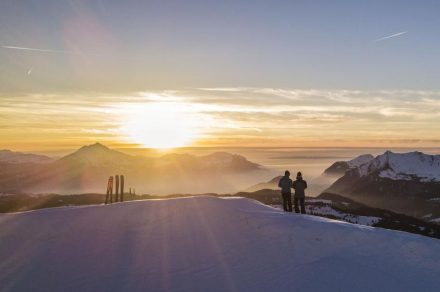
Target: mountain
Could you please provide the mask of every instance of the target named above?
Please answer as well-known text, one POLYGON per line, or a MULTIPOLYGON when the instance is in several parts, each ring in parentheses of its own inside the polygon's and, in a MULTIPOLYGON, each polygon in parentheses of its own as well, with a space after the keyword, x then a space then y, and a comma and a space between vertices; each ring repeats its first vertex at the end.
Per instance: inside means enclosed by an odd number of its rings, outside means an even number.
POLYGON ((440 238, 440 226, 434 222, 428 222, 424 220, 378 208, 374 208, 339 195, 328 193, 323 193, 315 199, 311 199, 307 201, 307 213, 311 214, 344 221, 352 223, 403 231, 439 238, 440 238))
MULTIPOLYGON (((326 169, 322 175, 318 177, 314 178, 307 179, 308 184, 308 188, 307 193, 312 196, 317 196, 334 182, 338 178, 344 175, 345 171, 349 169, 355 168, 369 161, 374 158, 371 154, 365 154, 348 161, 340 161, 336 162, 326 169)), ((279 180, 282 176, 277 176, 272 179, 268 181, 256 184, 243 190, 245 192, 254 192, 265 189, 270 189, 279 190, 278 184, 279 180)))
POLYGON ((378 176, 384 178, 388 178, 392 180, 407 180, 405 181, 417 180, 421 182, 440 182, 440 155, 428 155, 418 151, 399 154, 388 151, 377 157, 371 161, 371 163, 362 165, 358 168, 360 177, 366 176, 372 173, 378 173, 378 176))
POLYGON ((422 291, 437 291, 440 284, 440 246, 438 240, 417 235, 358 225, 307 215, 288 214, 250 199, 240 198, 191 197, 171 200, 151 200, 96 206, 66 207, 0 215, 0 257, 5 264, 0 265, 0 281, 3 291, 215 291, 422 291))
POLYGON ((347 170, 359 167, 359 166, 368 162, 369 162, 374 159, 374 156, 369 154, 364 154, 366 155, 361 155, 351 160, 347 161, 338 161, 334 163, 324 171, 324 175, 336 176, 340 177, 344 175, 347 170))
MULTIPOLYGON (((257 192, 257 191, 270 189, 271 190, 276 190, 279 195, 280 189, 278 186, 279 179, 283 176, 277 176, 267 182, 256 184, 243 190, 243 192, 257 192)), ((316 196, 320 194, 324 189, 328 187, 328 185, 324 185, 319 183, 317 183, 317 180, 312 178, 311 180, 306 179, 308 186, 306 192, 308 196, 316 196)), ((291 191, 294 192, 294 190, 291 191)))
POLYGON ((125 176, 126 190, 131 187, 136 189, 138 193, 166 194, 173 193, 205 193, 213 191, 220 192, 233 192, 262 178, 267 177, 267 171, 259 165, 249 161, 244 157, 228 153, 215 153, 204 156, 197 156, 186 154, 171 154, 153 158, 128 155, 111 149, 101 144, 97 143, 92 145, 85 146, 72 153, 53 162, 29 167, 25 164, 9 165, 0 171, 0 192, 19 193, 23 192, 36 193, 86 193, 90 192, 99 193, 105 192, 109 176, 120 174, 125 176))
POLYGON ((0 150, 0 163, 4 164, 5 163, 13 164, 30 163, 47 163, 52 162, 55 160, 54 159, 47 156, 41 155, 32 154, 28 153, 14 152, 10 150, 0 150))
POLYGON ((215 152, 211 154, 203 156, 196 156, 189 154, 178 154, 174 153, 165 155, 159 158, 157 162, 163 165, 177 164, 181 167, 192 170, 196 169, 202 171, 207 170, 215 172, 221 171, 219 172, 225 171, 237 173, 251 171, 261 169, 261 165, 251 162, 242 156, 225 152, 215 152))
POLYGON ((257 169, 261 167, 260 165, 255 163, 251 162, 244 157, 240 155, 227 153, 228 152, 217 152, 201 157, 202 162, 204 167, 219 169, 229 170, 234 171, 246 171, 252 169, 257 169))
POLYGON ((80 164, 86 164, 92 166, 99 166, 112 165, 117 163, 121 163, 133 162, 134 157, 109 148, 99 143, 96 143, 91 145, 87 145, 82 147, 73 153, 61 158, 56 162, 59 164, 65 163, 80 164))
POLYGON ((326 190, 326 192, 338 194, 351 198, 374 207, 382 208, 409 215, 415 217, 430 220, 434 220, 440 217, 439 199, 440 195, 440 155, 428 155, 420 152, 398 153, 388 151, 383 154, 376 157, 367 163, 365 163, 356 168, 349 169, 344 176, 339 179, 326 190))
POLYGON ((244 192, 254 192, 265 189, 279 190, 278 183, 282 176, 277 176, 272 179, 266 182, 256 184, 244 190, 244 192))

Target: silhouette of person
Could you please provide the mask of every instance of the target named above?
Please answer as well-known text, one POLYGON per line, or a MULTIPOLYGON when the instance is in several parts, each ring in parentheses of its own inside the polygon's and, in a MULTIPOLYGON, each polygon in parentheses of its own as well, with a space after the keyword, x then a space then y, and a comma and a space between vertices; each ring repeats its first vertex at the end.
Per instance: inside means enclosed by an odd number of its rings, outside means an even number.
POLYGON ((293 185, 293 183, 291 179, 290 178, 290 173, 287 169, 284 176, 279 180, 278 186, 281 188, 281 192, 283 201, 283 210, 287 212, 292 212, 292 206, 291 189, 293 185))
POLYGON ((299 204, 301 208, 301 213, 304 214, 306 213, 305 208, 305 190, 307 187, 307 181, 303 180, 301 172, 298 172, 297 175, 296 179, 293 183, 293 186, 292 186, 295 191, 294 198, 294 202, 295 212, 298 213, 300 212, 299 208, 299 204))

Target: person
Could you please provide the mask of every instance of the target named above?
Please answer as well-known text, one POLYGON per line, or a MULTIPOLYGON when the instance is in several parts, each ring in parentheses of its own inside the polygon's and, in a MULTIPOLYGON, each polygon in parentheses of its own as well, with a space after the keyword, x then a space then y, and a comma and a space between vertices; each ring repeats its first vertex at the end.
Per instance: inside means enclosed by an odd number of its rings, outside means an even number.
POLYGON ((296 179, 293 183, 293 186, 292 186, 295 191, 294 198, 294 202, 295 212, 298 213, 300 212, 299 207, 301 208, 301 213, 304 214, 306 213, 305 208, 305 190, 307 187, 307 183, 302 177, 302 173, 298 171, 296 179))
POLYGON ((283 207, 284 211, 288 212, 292 212, 292 206, 291 189, 293 185, 293 183, 291 179, 290 178, 290 173, 287 169, 284 176, 279 180, 278 186, 281 188, 281 192, 283 201, 283 207))

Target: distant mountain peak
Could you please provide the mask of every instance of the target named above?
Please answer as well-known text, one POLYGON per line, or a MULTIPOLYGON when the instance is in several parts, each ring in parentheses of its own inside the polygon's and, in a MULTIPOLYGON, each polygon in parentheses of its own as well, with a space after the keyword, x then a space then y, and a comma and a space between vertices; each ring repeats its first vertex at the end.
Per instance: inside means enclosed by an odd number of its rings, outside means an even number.
POLYGON ((329 175, 337 175, 339 176, 345 174, 346 170, 354 169, 374 159, 374 156, 370 154, 364 154, 348 161, 338 161, 334 163, 324 171, 324 174, 329 175))
POLYGON ((0 150, 0 162, 10 163, 14 164, 27 163, 48 163, 53 161, 54 159, 47 156, 35 154, 28 153, 16 152, 9 150, 4 149, 6 150, 0 150))
POLYGON ((226 152, 216 152, 202 157, 205 164, 211 165, 211 166, 215 165, 220 166, 226 166, 237 170, 254 169, 260 169, 261 165, 251 162, 244 156, 238 154, 234 154, 226 152))
POLYGON ((438 205, 439 204, 429 200, 439 197, 440 173, 440 155, 430 155, 417 151, 402 153, 395 153, 387 151, 382 154, 377 156, 371 161, 353 169, 349 170, 325 191, 328 192, 350 197, 368 205, 401 213, 420 218, 429 214, 437 214, 436 217, 440 216, 438 205))
POLYGON ((284 176, 277 176, 275 177, 266 183, 271 184, 278 184, 279 180, 284 176))
POLYGON ((348 165, 353 168, 353 167, 357 167, 374 159, 374 156, 370 154, 363 154, 349 161, 347 161, 348 165))
POLYGON ((107 163, 111 161, 115 161, 117 160, 121 161, 126 159, 133 158, 130 155, 111 149, 104 145, 100 143, 96 143, 92 144, 83 146, 76 151, 60 159, 61 161, 68 160, 74 160, 86 162, 98 165, 103 163, 107 163))
POLYGON ((207 155, 205 156, 206 158, 219 159, 229 159, 235 157, 242 157, 239 155, 226 152, 224 152, 218 151, 220 152, 215 152, 207 155))
POLYGON ((379 155, 368 163, 362 165, 358 168, 358 172, 361 177, 376 173, 383 178, 388 178, 394 180, 409 180, 418 179, 424 182, 435 181, 440 182, 440 155, 430 155, 417 151, 402 153, 394 153, 390 151, 386 151, 383 155, 379 155))
POLYGON ((105 150, 111 150, 111 149, 104 145, 98 142, 96 142, 96 143, 88 145, 83 146, 77 151, 88 151, 105 150))

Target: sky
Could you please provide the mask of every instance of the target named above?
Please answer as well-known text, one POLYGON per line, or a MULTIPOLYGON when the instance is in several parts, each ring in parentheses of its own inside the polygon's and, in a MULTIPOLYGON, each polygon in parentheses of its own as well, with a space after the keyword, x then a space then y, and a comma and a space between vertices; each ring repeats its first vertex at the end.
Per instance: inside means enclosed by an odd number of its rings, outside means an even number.
POLYGON ((431 147, 440 146, 440 59, 438 55, 440 48, 440 1, 248 1, 128 1, 3 0, 0 4, 0 148, 24 151, 72 148, 97 141, 116 146, 167 148, 186 146, 380 147, 386 146, 431 147))

